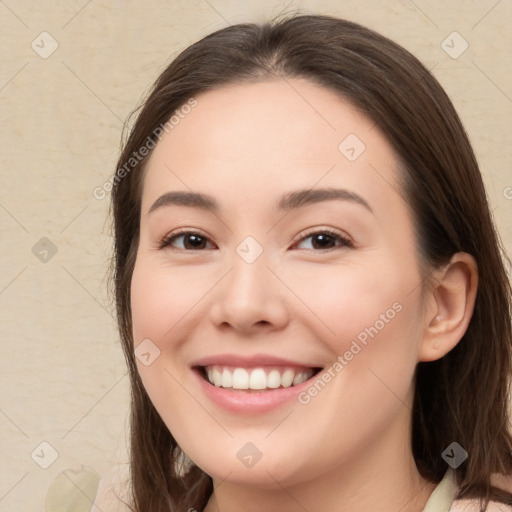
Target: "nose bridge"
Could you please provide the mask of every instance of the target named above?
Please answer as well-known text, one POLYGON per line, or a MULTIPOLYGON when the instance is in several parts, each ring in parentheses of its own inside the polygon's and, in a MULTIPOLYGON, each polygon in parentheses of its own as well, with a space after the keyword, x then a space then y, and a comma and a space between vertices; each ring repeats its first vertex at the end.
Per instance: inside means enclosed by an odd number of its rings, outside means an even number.
POLYGON ((286 321, 287 315, 282 286, 269 269, 269 255, 259 243, 252 237, 248 236, 236 247, 231 259, 231 270, 226 276, 216 295, 213 311, 213 319, 217 324, 228 323, 238 329, 249 329, 256 324, 267 323, 279 325, 286 321))
POLYGON ((258 255, 255 249, 241 243, 232 259, 232 270, 228 288, 228 292, 232 294, 240 300, 246 297, 255 304, 259 297, 268 292, 268 276, 270 273, 267 267, 268 261, 267 255, 262 252, 258 255))
MULTIPOLYGON (((272 295, 272 284, 269 279, 270 272, 267 267, 268 261, 268 254, 258 242, 252 237, 247 237, 235 248, 235 253, 232 258, 232 271, 227 283, 224 298, 232 311, 238 310, 239 311, 246 310, 246 314, 256 314, 256 311, 261 308, 265 301, 265 295, 272 295)), ((271 297, 267 297, 267 301, 271 297)))

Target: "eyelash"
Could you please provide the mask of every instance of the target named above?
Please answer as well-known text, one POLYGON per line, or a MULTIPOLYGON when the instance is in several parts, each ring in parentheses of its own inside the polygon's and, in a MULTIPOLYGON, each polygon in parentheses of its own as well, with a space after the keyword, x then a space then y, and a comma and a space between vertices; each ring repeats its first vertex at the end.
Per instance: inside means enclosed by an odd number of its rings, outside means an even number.
MULTIPOLYGON (((338 249, 342 247, 354 248, 354 243, 349 239, 340 235, 340 234, 328 229, 319 230, 301 233, 301 238, 295 243, 299 243, 312 236, 322 234, 327 235, 342 243, 336 247, 325 249, 306 249, 318 252, 329 252, 338 248, 338 249)), ((196 231, 184 230, 164 237, 157 245, 158 249, 163 249, 171 245, 171 243, 180 237, 186 235, 196 235, 211 242, 207 237, 196 231)), ((201 250, 197 251, 185 249, 178 249, 176 250, 191 252, 201 252, 201 250)))

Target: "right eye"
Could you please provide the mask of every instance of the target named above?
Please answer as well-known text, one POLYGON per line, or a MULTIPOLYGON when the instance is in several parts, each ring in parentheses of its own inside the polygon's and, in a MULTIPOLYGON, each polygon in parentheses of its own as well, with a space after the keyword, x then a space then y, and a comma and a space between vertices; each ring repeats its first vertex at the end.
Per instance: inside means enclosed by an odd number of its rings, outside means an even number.
POLYGON ((160 249, 163 249, 170 246, 177 249, 186 251, 191 250, 200 250, 205 248, 205 244, 209 242, 208 238, 197 232, 191 231, 181 231, 181 232, 168 235, 161 240, 158 245, 160 249), (176 242, 181 239, 181 247, 176 247, 176 242))

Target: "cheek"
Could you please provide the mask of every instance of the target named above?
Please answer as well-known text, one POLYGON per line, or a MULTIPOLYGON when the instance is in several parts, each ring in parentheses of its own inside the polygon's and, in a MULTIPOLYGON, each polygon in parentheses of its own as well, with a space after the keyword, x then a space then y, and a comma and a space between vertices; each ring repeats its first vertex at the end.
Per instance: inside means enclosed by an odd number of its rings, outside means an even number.
POLYGON ((186 375, 188 368, 181 360, 182 354, 180 350, 182 344, 186 343, 187 336, 201 320, 201 301, 218 279, 209 269, 198 266, 177 270, 167 266, 162 266, 146 257, 143 253, 137 261, 132 275, 131 292, 131 307, 133 336, 136 354, 138 345, 144 342, 152 354, 158 354, 147 366, 143 357, 137 360, 139 373, 147 392, 156 408, 165 415, 166 411, 182 407, 184 403, 188 403, 190 398, 179 383, 190 377, 186 375))
POLYGON ((328 276, 316 271, 314 280, 304 279, 301 289, 302 297, 308 297, 308 305, 322 320, 321 325, 329 325, 329 334, 323 336, 322 340, 329 348, 333 358, 331 363, 319 377, 324 384, 316 381, 299 397, 306 417, 322 417, 322 424, 331 425, 333 432, 345 432, 345 440, 327 446, 320 440, 312 440, 311 448, 327 464, 336 464, 348 447, 361 449, 368 441, 379 436, 384 428, 399 414, 407 414, 408 408, 404 406, 411 394, 421 332, 419 319, 420 289, 412 290, 417 281, 412 272, 408 277, 395 265, 387 265, 387 272, 358 271, 354 268, 328 276))
POLYGON ((158 273, 149 271, 148 267, 143 264, 137 263, 135 266, 132 278, 131 293, 131 300, 132 320, 135 346, 143 339, 148 338, 156 341, 159 338, 165 327, 164 323, 174 309, 169 301, 172 296, 169 292, 165 282, 161 280, 158 273))
POLYGON ((337 266, 306 265, 293 275, 290 271, 283 278, 301 301, 300 307, 304 313, 297 321, 310 320, 310 328, 315 324, 319 337, 328 343, 337 355, 349 350, 353 341, 357 340, 362 347, 368 347, 370 340, 381 338, 394 349, 399 349, 401 342, 410 339, 418 320, 418 296, 412 292, 419 279, 412 266, 407 274, 407 269, 391 261, 376 258, 370 265, 346 264, 337 266))
POLYGON ((167 417, 168 411, 184 410, 187 398, 179 384, 182 379, 182 375, 177 374, 176 367, 169 365, 169 355, 175 359, 175 347, 173 341, 176 337, 172 327, 177 324, 176 331, 181 327, 179 321, 185 313, 186 305, 192 302, 192 293, 191 288, 182 286, 184 278, 171 272, 162 272, 142 257, 137 260, 132 277, 131 290, 131 303, 132 325, 135 354, 150 353, 149 362, 143 357, 137 357, 137 368, 145 389, 151 401, 169 429, 172 425, 167 417), (144 351, 137 348, 145 346, 144 351))
MULTIPOLYGON (((331 354, 330 374, 325 376, 329 383, 329 399, 350 410, 359 421, 367 421, 368 411, 377 408, 383 412, 389 405, 391 412, 398 402, 395 396, 405 397, 409 391, 416 366, 421 336, 419 277, 414 265, 396 264, 391 257, 374 259, 371 265, 346 265, 336 269, 318 266, 310 269, 304 268, 300 279, 295 279, 293 289, 306 305, 305 313, 311 320, 306 328, 315 331, 331 354)), ((311 389, 311 396, 304 396, 304 403, 314 398, 315 390, 311 389)), ((339 419, 334 412, 330 420, 335 424, 339 419)))
POLYGON ((133 272, 131 290, 131 304, 134 341, 136 345, 143 339, 148 338, 159 344, 161 350, 165 350, 167 346, 176 337, 171 331, 176 328, 175 333, 179 333, 186 325, 200 299, 205 296, 212 285, 212 276, 196 267, 185 269, 159 268, 157 264, 150 264, 142 257, 136 264, 133 272))
POLYGON ((152 356, 138 357, 137 364, 140 376, 149 395, 154 404, 158 402, 162 383, 166 381, 166 386, 172 385, 170 377, 167 373, 165 353, 173 347, 171 341, 172 327, 179 318, 184 298, 177 289, 176 279, 171 283, 165 275, 147 262, 144 258, 139 256, 135 265, 131 285, 131 303, 132 325, 135 355, 148 353, 152 356))

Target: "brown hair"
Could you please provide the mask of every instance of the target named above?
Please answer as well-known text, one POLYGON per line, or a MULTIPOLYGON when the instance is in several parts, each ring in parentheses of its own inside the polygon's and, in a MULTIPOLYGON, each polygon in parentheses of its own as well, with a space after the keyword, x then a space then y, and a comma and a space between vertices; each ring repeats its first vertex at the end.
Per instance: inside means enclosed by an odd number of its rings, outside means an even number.
MULTIPOLYGON (((455 440, 470 454, 456 472, 461 497, 480 497, 482 507, 486 509, 489 498, 512 505, 512 495, 490 484, 491 473, 512 474, 512 445, 508 424, 508 385, 511 369, 511 289, 504 265, 505 253, 492 221, 479 168, 469 141, 453 105, 436 79, 416 58, 399 45, 369 29, 351 22, 322 15, 295 15, 262 24, 237 24, 208 35, 183 51, 160 75, 142 106, 116 166, 118 171, 148 139, 156 142, 155 129, 167 122, 174 112, 196 94, 230 83, 241 83, 275 77, 302 77, 335 91, 379 126, 400 159, 405 196, 413 214, 417 240, 425 275, 424 287, 428 286, 428 270, 448 262, 453 253, 463 251, 474 256, 479 269, 479 284, 473 316, 465 334, 456 347, 438 361, 418 363, 412 419, 412 449, 420 475, 433 482, 439 482, 448 468, 440 454, 455 440)), ((192 463, 189 471, 182 474, 176 464, 183 453, 152 404, 138 374, 133 345, 130 302, 130 286, 138 245, 144 158, 121 176, 117 174, 112 193, 115 246, 113 273, 119 329, 131 380, 131 483, 134 509, 138 512, 173 511, 204 508, 213 490, 212 478, 192 463)))

